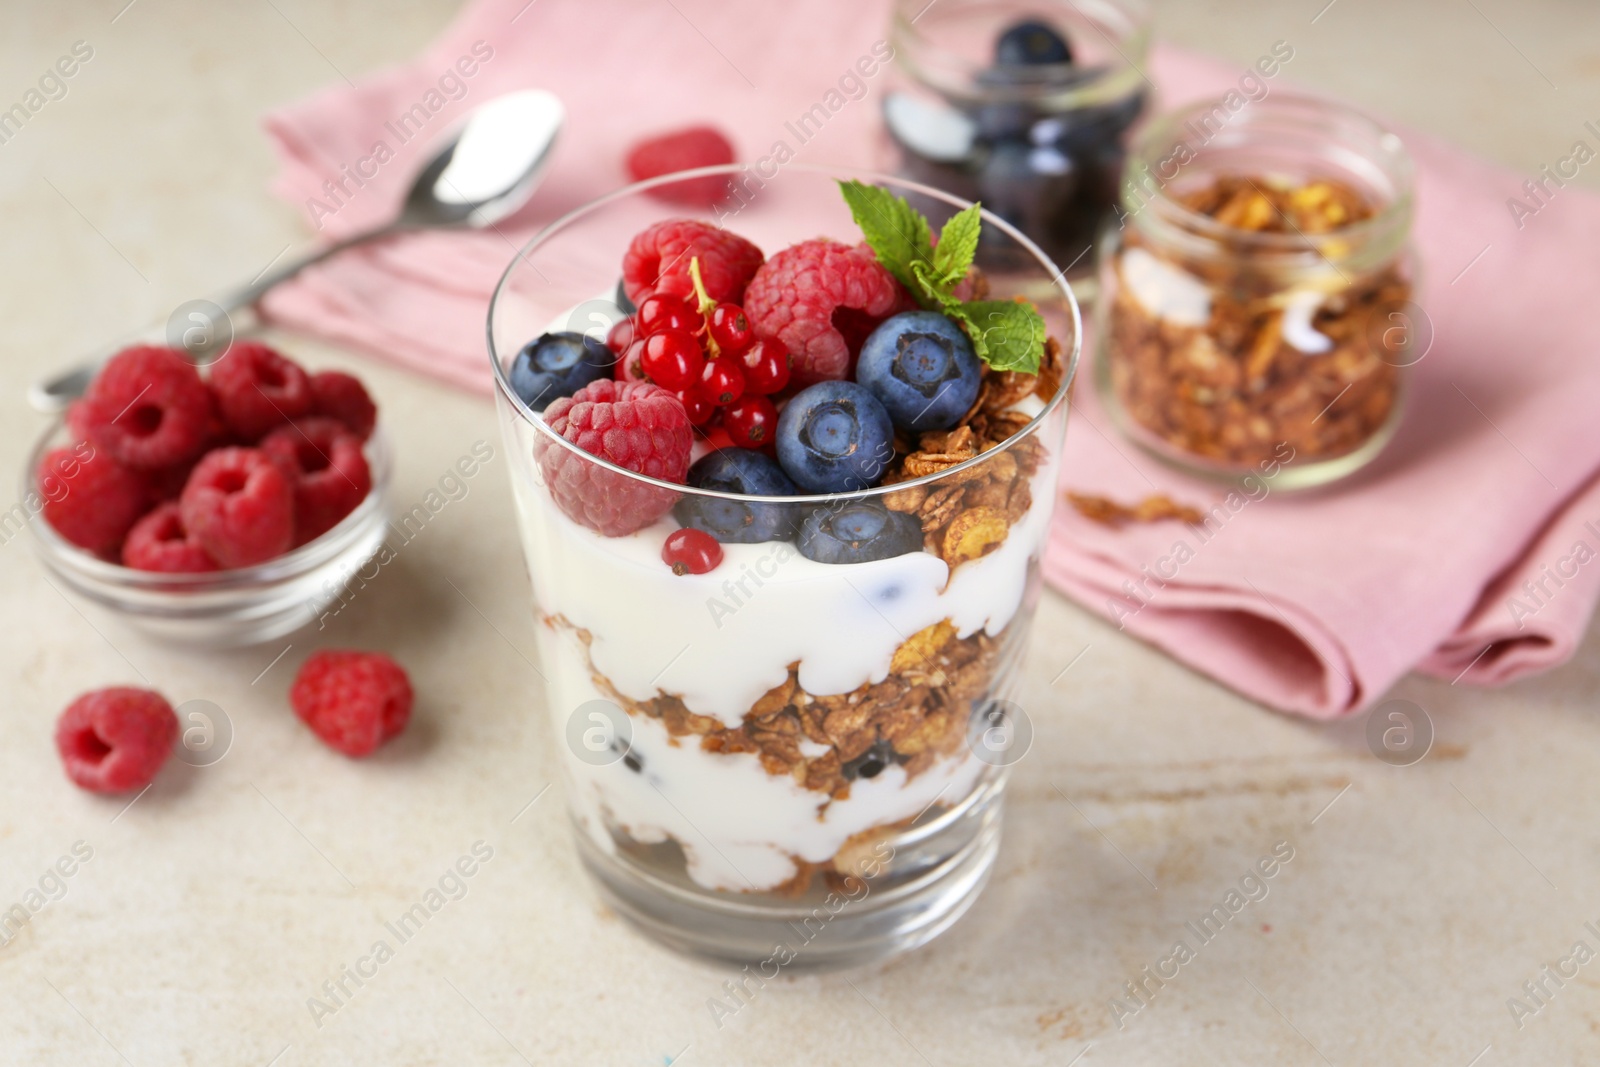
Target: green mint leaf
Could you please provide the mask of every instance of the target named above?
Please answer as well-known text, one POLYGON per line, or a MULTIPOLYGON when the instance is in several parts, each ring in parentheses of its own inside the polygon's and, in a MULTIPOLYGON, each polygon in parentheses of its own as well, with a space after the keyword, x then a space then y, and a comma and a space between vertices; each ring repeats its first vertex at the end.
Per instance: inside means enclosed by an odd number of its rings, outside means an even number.
POLYGON ((980 205, 973 204, 948 220, 942 229, 934 253, 933 268, 945 287, 953 287, 965 278, 975 256, 981 227, 980 205))
POLYGON ((912 267, 919 260, 931 263, 933 257, 931 230, 925 218, 903 199, 886 190, 853 180, 839 183, 841 191, 855 221, 878 260, 893 276, 915 294, 920 294, 923 287, 912 267))
POLYGON ((1001 371, 1016 371, 1033 374, 1039 369, 1046 337, 1046 328, 1043 318, 1033 306, 1015 301, 970 301, 962 305, 960 318, 965 322, 976 352, 991 368, 1001 371))
POLYGON ((973 346, 975 354, 987 365, 991 359, 982 330, 969 314, 968 309, 970 305, 953 300, 944 309, 944 313, 962 327, 968 336, 973 346))
POLYGON ((916 260, 911 263, 911 273, 917 283, 909 287, 914 295, 924 307, 930 310, 942 310, 949 314, 953 308, 959 307, 961 303, 950 292, 951 287, 944 284, 935 267, 926 260, 916 260))

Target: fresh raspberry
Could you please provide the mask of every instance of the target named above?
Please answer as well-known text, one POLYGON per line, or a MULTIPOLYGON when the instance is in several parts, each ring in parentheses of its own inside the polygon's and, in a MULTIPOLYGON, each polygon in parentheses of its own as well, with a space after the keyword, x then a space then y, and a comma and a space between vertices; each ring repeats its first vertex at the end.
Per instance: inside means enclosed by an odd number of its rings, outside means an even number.
POLYGON ((745 293, 743 306, 760 338, 778 338, 786 344, 792 360, 792 384, 803 386, 823 380, 847 378, 851 360, 868 331, 898 306, 900 288, 891 274, 868 252, 828 239, 807 240, 777 253, 754 274, 745 293))
POLYGON ((97 793, 117 793, 140 789, 149 784, 170 754, 178 735, 179 723, 168 701, 154 691, 128 687, 116 687, 89 692, 77 698, 64 710, 57 723, 55 741, 67 775, 79 787, 97 793))
POLYGON ((694 286, 689 272, 691 259, 698 257, 702 279, 711 299, 740 303, 746 286, 764 260, 760 250, 742 237, 702 221, 686 219, 671 219, 656 223, 633 238, 623 260, 623 281, 628 297, 638 304, 653 292, 666 293, 693 300, 694 286))
POLYGON ((205 446, 212 423, 212 400, 193 365, 175 350, 152 346, 136 346, 117 352, 92 381, 82 401, 70 408, 68 422, 73 431, 124 465, 144 469, 172 466, 194 458, 205 446))
POLYGON ((295 510, 295 545, 304 544, 335 526, 364 500, 371 488, 371 475, 359 437, 342 423, 331 418, 309 417, 274 430, 258 446, 288 474, 292 485, 295 510))
POLYGON ((53 450, 43 458, 35 475, 45 520, 66 540, 95 554, 113 553, 148 505, 148 491, 141 476, 85 442, 72 447, 53 450))
POLYGON ((363 442, 369 438, 376 423, 377 408, 361 381, 352 375, 336 371, 322 371, 310 375, 309 383, 313 401, 311 410, 315 414, 338 420, 346 426, 363 442))
POLYGON ((414 696, 407 674, 392 658, 379 653, 323 649, 311 655, 302 666, 290 690, 290 702, 297 716, 331 747, 353 758, 368 755, 387 739, 402 732, 410 719, 414 696))
POLYGON ((294 531, 294 495, 288 476, 269 456, 257 449, 232 447, 213 450, 196 466, 180 498, 181 519, 188 532, 222 568, 246 567, 281 554, 291 547, 294 531))
MULTIPOLYGON (((683 170, 732 163, 735 157, 733 146, 721 132, 710 126, 694 126, 636 142, 626 157, 626 168, 632 180, 639 181, 683 170)), ((694 206, 713 206, 728 197, 730 178, 725 175, 690 179, 651 190, 651 194, 662 200, 694 206)))
POLYGON ((217 564, 188 533, 182 523, 180 506, 177 501, 168 501, 159 505, 136 523, 129 532, 122 548, 122 561, 125 566, 140 570, 170 573, 201 573, 218 570, 217 564))
MULTIPOLYGON (((557 399, 546 409, 545 418, 551 430, 584 451, 632 471, 674 483, 684 482, 690 459, 692 433, 682 401, 655 384, 600 379, 584 387, 570 397, 557 399)), ((573 520, 607 536, 625 536, 655 522, 670 509, 680 495, 664 488, 642 484, 599 466, 558 445, 543 441, 536 449, 541 469, 556 504, 573 520)))
POLYGON ((246 441, 253 442, 275 427, 310 412, 314 400, 309 378, 302 368, 266 345, 255 342, 242 341, 234 343, 211 368, 210 386, 218 407, 228 427, 246 441))

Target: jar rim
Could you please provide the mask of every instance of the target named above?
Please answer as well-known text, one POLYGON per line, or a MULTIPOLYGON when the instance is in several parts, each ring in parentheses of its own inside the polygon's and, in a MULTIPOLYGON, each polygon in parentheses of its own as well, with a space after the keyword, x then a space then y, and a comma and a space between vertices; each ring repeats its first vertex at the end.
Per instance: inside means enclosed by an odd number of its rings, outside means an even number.
POLYGON ((953 99, 984 97, 1009 101, 1035 100, 1044 96, 1064 108, 1122 98, 1140 81, 1153 85, 1139 63, 1148 53, 1153 21, 1147 0, 1041 0, 1032 6, 1036 9, 1054 4, 1095 25, 1120 61, 1110 65, 1086 68, 1072 63, 1041 64, 1028 68, 1019 83, 1007 86, 986 85, 978 89, 975 77, 987 67, 935 43, 917 28, 918 20, 935 5, 927 0, 895 0, 891 22, 894 61, 914 79, 953 99), (1063 86, 1061 79, 1064 74, 1085 75, 1078 80, 1063 86))
MULTIPOLYGON (((534 412, 511 387, 508 373, 494 334, 497 313, 519 266, 548 241, 591 214, 619 200, 636 197, 660 186, 707 177, 740 175, 745 169, 743 164, 725 164, 671 173, 624 186, 568 211, 539 230, 513 257, 495 287, 486 318, 487 346, 497 394, 543 441, 634 482, 669 490, 683 495, 748 503, 838 505, 877 498, 903 489, 940 484, 993 458, 1037 432, 1065 400, 1076 377, 1082 346, 1082 313, 1063 271, 1032 240, 1001 218, 980 208, 982 224, 995 226, 1026 250, 1049 276, 1053 291, 1063 299, 1070 326, 1070 339, 1058 340, 1062 347, 1062 377, 1056 390, 1029 422, 996 447, 952 467, 905 481, 842 493, 818 493, 789 496, 759 496, 718 491, 667 481, 634 471, 587 452, 552 430, 541 414, 534 412)), ((831 179, 848 178, 914 192, 963 211, 971 202, 930 186, 866 169, 791 163, 784 172, 831 179)))
POLYGON ((1321 234, 1270 233, 1234 228, 1182 203, 1172 192, 1177 177, 1162 179, 1150 173, 1153 166, 1170 159, 1179 146, 1189 144, 1179 133, 1192 129, 1196 119, 1227 107, 1227 95, 1209 97, 1163 115, 1143 131, 1132 150, 1122 198, 1125 219, 1150 215, 1171 231, 1210 247, 1224 244, 1236 251, 1291 255, 1309 253, 1326 259, 1322 247, 1337 241, 1354 248, 1389 243, 1399 245, 1409 227, 1415 204, 1414 165, 1399 135, 1366 112, 1349 105, 1312 94, 1282 92, 1244 103, 1229 123, 1201 145, 1197 156, 1231 131, 1233 144, 1246 141, 1251 134, 1261 138, 1263 123, 1275 120, 1310 124, 1331 120, 1347 133, 1368 139, 1363 159, 1374 166, 1392 188, 1391 196, 1377 203, 1372 217, 1321 234), (1151 176, 1156 189, 1144 205, 1128 204, 1138 187, 1137 170, 1151 176))

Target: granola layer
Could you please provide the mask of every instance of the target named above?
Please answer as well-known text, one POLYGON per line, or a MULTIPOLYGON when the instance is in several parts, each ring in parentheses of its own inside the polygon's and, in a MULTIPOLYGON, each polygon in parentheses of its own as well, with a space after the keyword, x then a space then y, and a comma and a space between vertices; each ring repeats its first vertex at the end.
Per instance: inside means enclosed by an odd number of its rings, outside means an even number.
MULTIPOLYGON (((947 619, 917 632, 897 648, 887 678, 843 694, 812 694, 798 684, 799 663, 790 665, 787 678, 757 700, 738 727, 728 728, 715 718, 693 712, 678 695, 662 692, 646 701, 628 698, 588 660, 594 687, 631 715, 658 720, 673 740, 696 737, 701 750, 714 753, 755 753, 768 775, 793 778, 798 785, 837 800, 848 800, 853 781, 874 777, 892 764, 903 767, 908 781, 962 749, 975 702, 990 692, 1007 631, 994 636, 981 632, 960 639, 947 619)), ((572 629, 587 653, 594 636, 556 616, 545 616, 547 626, 572 629)))

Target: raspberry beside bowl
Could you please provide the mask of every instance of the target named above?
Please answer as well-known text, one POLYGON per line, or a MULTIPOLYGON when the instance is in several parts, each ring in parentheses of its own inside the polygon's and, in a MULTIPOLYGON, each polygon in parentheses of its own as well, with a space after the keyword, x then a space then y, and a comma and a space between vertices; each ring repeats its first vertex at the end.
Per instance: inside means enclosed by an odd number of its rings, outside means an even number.
MULTIPOLYGON (((386 536, 389 513, 387 498, 393 458, 381 425, 363 446, 372 474, 372 489, 354 510, 326 533, 280 556, 249 567, 198 574, 171 574, 138 570, 98 558, 63 539, 40 513, 31 514, 27 523, 50 581, 116 612, 138 628, 172 643, 200 647, 238 647, 272 640, 315 620, 319 612, 378 551, 386 536)), ((50 449, 72 442, 64 425, 58 422, 42 435, 28 457, 21 484, 23 501, 45 499, 36 477, 40 462, 50 449)))

